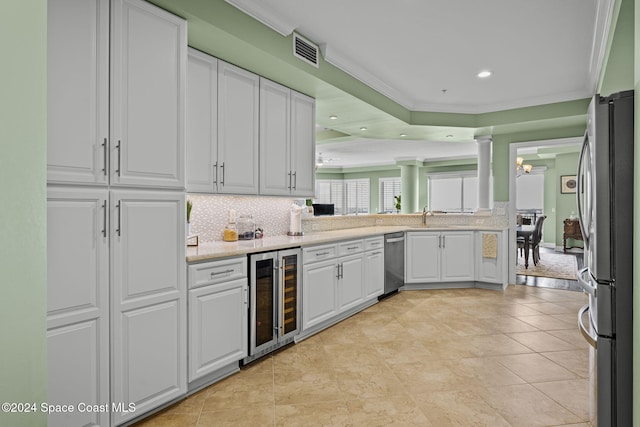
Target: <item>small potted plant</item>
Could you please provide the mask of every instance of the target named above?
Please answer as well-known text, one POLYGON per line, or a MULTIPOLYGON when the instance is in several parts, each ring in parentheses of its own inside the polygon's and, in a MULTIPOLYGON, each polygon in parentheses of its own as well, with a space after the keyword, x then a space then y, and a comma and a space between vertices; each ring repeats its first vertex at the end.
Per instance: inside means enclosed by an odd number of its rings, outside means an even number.
POLYGON ((186 204, 186 208, 187 232, 187 236, 191 236, 191 227, 190 220, 192 208, 193 205, 191 200, 187 200, 186 204))
POLYGON ((397 213, 399 213, 401 209, 401 195, 396 195, 398 196, 394 196, 394 206, 396 210, 397 213))

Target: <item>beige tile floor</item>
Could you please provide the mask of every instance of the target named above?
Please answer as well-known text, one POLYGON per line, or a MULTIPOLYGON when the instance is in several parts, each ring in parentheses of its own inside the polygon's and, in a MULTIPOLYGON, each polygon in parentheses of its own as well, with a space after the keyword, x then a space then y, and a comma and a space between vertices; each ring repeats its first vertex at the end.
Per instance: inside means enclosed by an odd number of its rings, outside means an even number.
POLYGON ((257 361, 228 378, 207 388, 145 421, 140 426, 427 426, 587 426, 589 417, 588 398, 588 346, 577 330, 577 311, 585 302, 585 295, 578 292, 513 285, 503 292, 474 289, 402 292, 310 338, 257 361))

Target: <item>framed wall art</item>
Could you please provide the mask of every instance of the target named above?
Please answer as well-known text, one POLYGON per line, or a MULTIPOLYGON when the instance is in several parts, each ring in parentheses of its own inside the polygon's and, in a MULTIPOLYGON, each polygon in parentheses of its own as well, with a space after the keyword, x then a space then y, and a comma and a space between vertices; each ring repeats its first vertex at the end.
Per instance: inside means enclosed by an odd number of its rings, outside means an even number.
POLYGON ((576 193, 577 187, 577 182, 576 175, 563 175, 565 176, 561 176, 561 193, 564 194, 572 193, 576 193))

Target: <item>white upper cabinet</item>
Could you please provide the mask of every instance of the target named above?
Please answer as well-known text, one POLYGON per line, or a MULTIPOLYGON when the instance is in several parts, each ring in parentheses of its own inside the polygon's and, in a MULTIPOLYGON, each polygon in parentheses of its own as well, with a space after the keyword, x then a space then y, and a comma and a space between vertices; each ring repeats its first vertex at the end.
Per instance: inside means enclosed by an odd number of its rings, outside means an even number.
POLYGON ((217 182, 219 193, 238 194, 258 194, 258 149, 259 127, 259 76, 227 63, 220 61, 218 68, 218 165, 217 182))
POLYGON ((187 191, 192 192, 214 193, 218 190, 216 177, 218 172, 217 153, 218 146, 217 141, 217 91, 218 59, 193 49, 189 48, 187 71, 187 128, 186 132, 187 144, 187 158, 186 183, 187 191))
POLYGON ((57 0, 48 2, 47 38, 47 100, 48 104, 47 133, 47 174, 49 183, 74 183, 107 184, 107 163, 109 104, 109 0, 57 0))
POLYGON ((291 168, 293 176, 292 195, 301 196, 314 197, 315 193, 315 125, 316 121, 315 106, 315 99, 296 92, 292 90, 291 95, 291 146, 290 150, 291 168))
POLYGON ((186 21, 142 0, 49 0, 48 6, 48 182, 167 188, 185 188, 185 136, 186 54, 187 44, 186 21))
POLYGON ((141 0, 114 0, 112 4, 111 37, 111 185, 171 188, 184 188, 185 180, 185 118, 187 35, 186 21, 141 0))
POLYGON ((260 194, 271 195, 282 195, 313 196, 315 173, 314 161, 315 151, 315 100, 261 77, 260 82, 260 194))
POLYGON ((263 78, 260 78, 260 194, 290 195, 293 181, 290 163, 291 123, 291 110, 290 89, 263 78))

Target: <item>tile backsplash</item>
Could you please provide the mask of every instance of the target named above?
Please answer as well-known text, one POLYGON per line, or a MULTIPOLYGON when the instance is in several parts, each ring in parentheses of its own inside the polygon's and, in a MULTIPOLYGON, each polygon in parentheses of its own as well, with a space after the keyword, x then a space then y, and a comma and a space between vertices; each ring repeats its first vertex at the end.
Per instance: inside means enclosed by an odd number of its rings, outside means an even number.
POLYGON ((236 216, 245 215, 251 215, 257 225, 263 228, 265 237, 283 235, 287 233, 289 226, 289 208, 297 200, 293 198, 246 196, 235 196, 188 194, 188 199, 192 201, 193 205, 191 216, 191 232, 198 235, 200 241, 221 241, 224 229, 228 220, 228 214, 230 210, 236 210, 236 216))
MULTIPOLYGON (((289 212, 291 205, 300 199, 281 197, 237 196, 189 194, 188 198, 193 204, 191 219, 192 234, 197 234, 201 242, 221 241, 230 210, 235 210, 237 216, 244 215, 251 215, 257 225, 263 228, 265 237, 285 235, 289 228, 289 212)), ((388 215, 370 215, 302 218, 302 230, 306 233, 314 231, 322 231, 380 225, 417 225, 422 222, 421 214, 405 215, 386 214, 388 215)), ((504 227, 508 227, 508 203, 500 202, 495 202, 493 211, 488 216, 468 214, 461 215, 451 214, 434 215, 427 218, 427 224, 432 225, 465 225, 476 226, 480 225, 504 227)))

